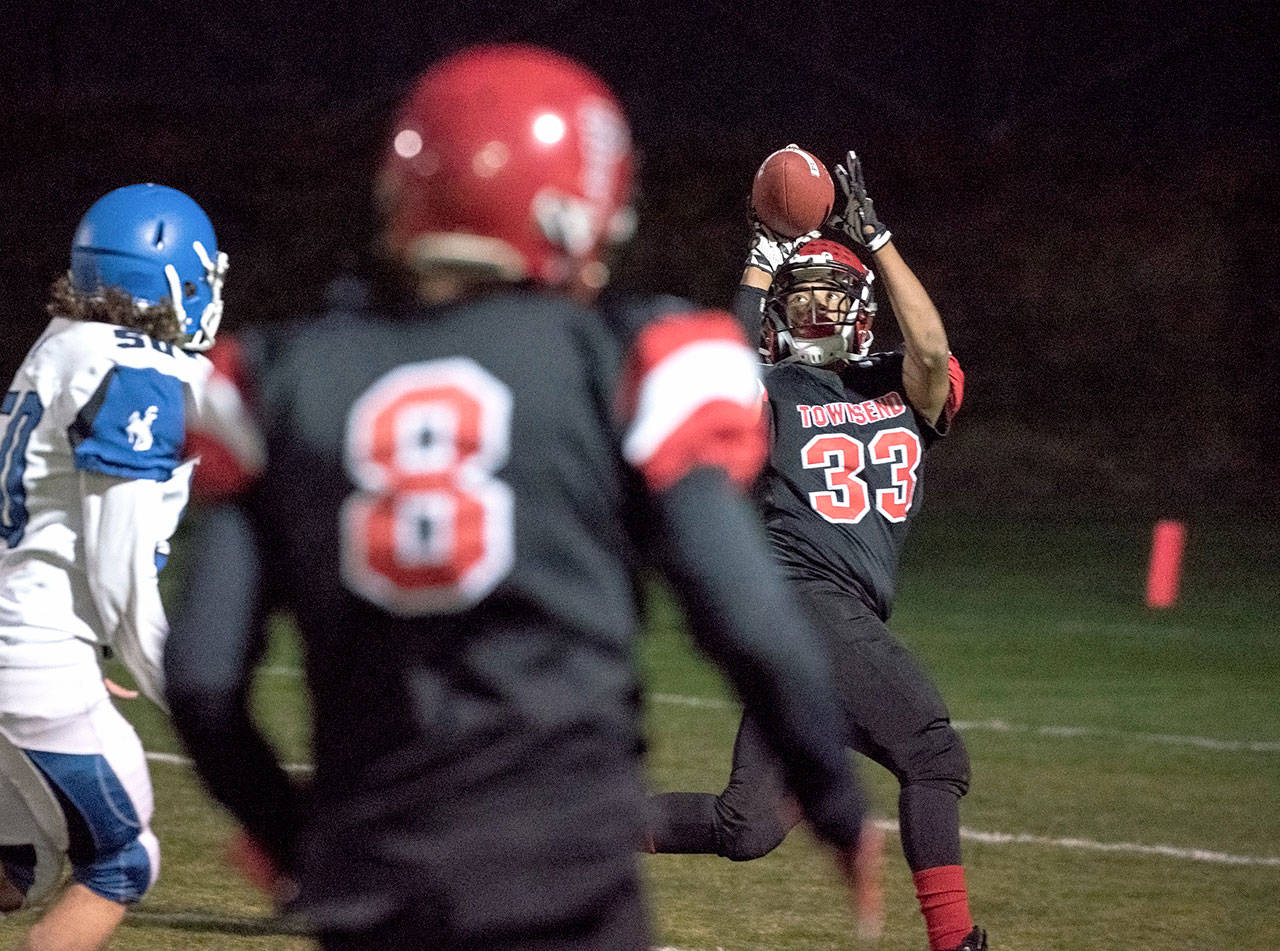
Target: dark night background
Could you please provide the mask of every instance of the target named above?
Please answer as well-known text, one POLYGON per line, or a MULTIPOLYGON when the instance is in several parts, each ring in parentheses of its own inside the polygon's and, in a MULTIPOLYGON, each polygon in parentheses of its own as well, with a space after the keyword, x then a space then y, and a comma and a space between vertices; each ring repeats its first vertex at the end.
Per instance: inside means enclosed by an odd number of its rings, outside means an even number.
MULTIPOLYGON (((728 304, 745 249, 745 198, 753 169, 767 152, 794 140, 834 165, 851 146, 860 152, 877 209, 938 304, 969 378, 964 422, 931 463, 932 492, 952 505, 1195 517, 1231 510, 1275 519, 1280 498, 1280 423, 1274 406, 1280 351, 1276 254, 1280 247, 1276 16, 1272 3, 1161 5, 1142 2, 944 4, 924 3, 688 2, 674 5, 480 0, 463 4, 324 0, 194 5, 132 2, 110 5, 39 1, 7 6, 0 60, 3 197, 0 270, 1 374, 7 379, 46 320, 41 307, 50 281, 63 269, 76 220, 106 190, 136 181, 158 181, 187 191, 208 210, 231 261, 225 329, 317 309, 334 274, 368 271, 375 228, 368 193, 391 107, 415 74, 440 55, 470 40, 531 40, 574 55, 606 77, 629 110, 643 155, 640 233, 620 268, 624 287, 680 292, 702 303, 728 304)), ((880 342, 893 342, 892 322, 883 308, 880 342)))

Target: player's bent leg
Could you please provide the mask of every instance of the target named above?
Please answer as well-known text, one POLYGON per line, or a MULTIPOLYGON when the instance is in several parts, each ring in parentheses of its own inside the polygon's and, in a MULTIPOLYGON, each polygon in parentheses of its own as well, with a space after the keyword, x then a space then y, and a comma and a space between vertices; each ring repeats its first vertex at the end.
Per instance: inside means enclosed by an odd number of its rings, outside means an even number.
POLYGON ((70 835, 67 854, 72 866, 72 879, 102 897, 125 905, 138 901, 154 882, 159 870, 159 846, 150 826, 153 808, 153 794, 141 744, 135 732, 109 701, 103 701, 68 726, 57 743, 51 737, 37 749, 28 749, 25 754, 41 770, 61 804, 70 835))
MULTIPOLYGON (((102 946, 123 917, 126 906, 140 899, 154 882, 159 868, 159 845, 149 826, 154 803, 142 747, 134 731, 105 698, 85 713, 55 721, 6 719, 6 737, 23 743, 19 753, 49 789, 65 828, 60 850, 70 862, 72 882, 29 933, 25 947, 33 951, 84 951, 102 946)), ((6 863, 6 877, 14 877, 6 863)))
POLYGON ((643 850, 653 853, 676 854, 716 854, 719 837, 715 795, 708 793, 669 792, 652 796, 648 801, 646 839, 643 850))
POLYGON ((741 721, 733 752, 733 764, 728 784, 720 795, 693 793, 667 793, 650 798, 649 850, 661 853, 714 853, 734 861, 747 861, 762 857, 777 847, 800 818, 800 811, 786 789, 780 769, 753 718, 747 714, 741 721))
POLYGON ((856 596, 827 583, 810 583, 796 587, 807 612, 830 648, 843 708, 850 725, 850 746, 891 771, 900 783, 907 807, 902 830, 905 852, 913 870, 959 860, 958 801, 969 788, 969 760, 963 742, 951 725, 947 707, 929 676, 882 620, 856 596))

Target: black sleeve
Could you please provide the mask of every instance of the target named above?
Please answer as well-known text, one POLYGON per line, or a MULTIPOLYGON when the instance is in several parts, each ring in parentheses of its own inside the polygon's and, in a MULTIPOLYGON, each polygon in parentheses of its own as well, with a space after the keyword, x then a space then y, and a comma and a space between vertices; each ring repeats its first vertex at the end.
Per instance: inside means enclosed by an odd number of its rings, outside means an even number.
POLYGON ((298 823, 297 792, 250 715, 250 693, 254 669, 266 646, 264 599, 259 546, 249 514, 240 504, 225 503, 204 509, 189 522, 186 596, 173 615, 164 655, 167 697, 174 726, 209 793, 223 804, 286 872, 293 868, 293 844, 298 823))
POLYGON ((844 723, 823 649, 786 589, 768 554, 755 514, 719 471, 702 467, 654 498, 658 542, 654 552, 680 595, 700 647, 723 669, 747 706, 759 712, 760 724, 785 767, 789 784, 821 838, 842 848, 856 843, 866 808, 844 751, 844 723))
POLYGON ((735 294, 733 305, 733 313, 741 324, 753 351, 758 350, 761 343, 762 325, 767 297, 767 293, 763 290, 746 284, 740 284, 735 294))

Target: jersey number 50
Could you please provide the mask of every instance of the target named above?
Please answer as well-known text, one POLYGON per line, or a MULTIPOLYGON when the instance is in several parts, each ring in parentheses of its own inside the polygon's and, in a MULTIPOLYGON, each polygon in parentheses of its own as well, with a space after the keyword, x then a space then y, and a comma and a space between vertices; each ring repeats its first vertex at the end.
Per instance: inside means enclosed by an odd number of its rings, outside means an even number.
POLYGON ((874 506, 889 522, 901 522, 906 519, 911 507, 917 483, 917 471, 922 454, 920 439, 913 431, 903 428, 881 430, 866 444, 846 434, 834 433, 813 437, 802 449, 802 462, 805 469, 824 468, 828 491, 809 492, 810 504, 819 515, 831 523, 858 523, 872 508, 871 490, 859 475, 865 469, 868 456, 871 463, 889 465, 890 485, 875 491, 874 506))
POLYGON ((510 570, 514 556, 514 510, 512 488, 492 475, 505 463, 509 451, 512 398, 508 387, 470 359, 454 358, 400 366, 383 376, 352 405, 347 421, 345 455, 347 472, 358 489, 342 505, 342 578, 349 589, 392 614, 408 616, 455 612, 468 608, 489 593, 510 570))
POLYGON ((22 539, 28 519, 24 479, 27 445, 33 431, 43 415, 43 407, 36 392, 30 391, 20 395, 18 391, 8 391, 0 404, 0 416, 7 416, 11 419, 0 435, 0 536, 10 548, 15 547, 22 539))

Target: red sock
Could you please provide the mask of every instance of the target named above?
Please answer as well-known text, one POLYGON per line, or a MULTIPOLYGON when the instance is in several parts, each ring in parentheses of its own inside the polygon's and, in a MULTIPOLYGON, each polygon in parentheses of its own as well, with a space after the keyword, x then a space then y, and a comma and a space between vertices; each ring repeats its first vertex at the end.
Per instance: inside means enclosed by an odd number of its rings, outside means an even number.
POLYGON ((974 926, 969 911, 963 865, 952 865, 923 869, 913 874, 917 896, 925 921, 931 951, 943 951, 957 947, 974 926))

